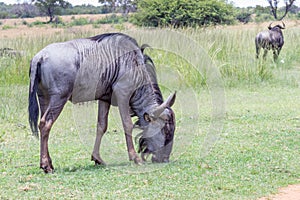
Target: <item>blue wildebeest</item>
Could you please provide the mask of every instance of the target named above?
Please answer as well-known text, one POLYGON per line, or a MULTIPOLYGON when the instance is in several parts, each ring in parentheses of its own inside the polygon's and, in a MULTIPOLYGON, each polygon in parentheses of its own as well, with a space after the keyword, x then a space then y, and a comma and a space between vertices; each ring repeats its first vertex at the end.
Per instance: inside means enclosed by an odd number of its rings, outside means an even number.
POLYGON ((129 159, 140 165, 145 159, 145 155, 152 154, 152 162, 168 162, 172 147, 175 128, 175 115, 171 108, 176 98, 175 92, 164 101, 156 79, 154 65, 150 57, 143 53, 144 47, 140 48, 134 39, 124 34, 118 33, 108 33, 88 38, 77 39, 61 43, 50 44, 35 55, 31 61, 30 68, 29 109, 29 121, 33 134, 38 135, 38 127, 40 132, 40 167, 47 173, 54 170, 48 149, 48 139, 51 127, 59 115, 68 100, 75 103, 98 100, 98 116, 97 131, 92 157, 95 164, 105 164, 100 155, 100 145, 102 137, 107 130, 108 116, 110 105, 118 106, 124 130, 129 159), (132 132, 134 125, 143 130, 138 139, 139 143, 138 153, 141 153, 142 160, 135 151, 132 136, 132 132), (133 125, 131 117, 137 115, 138 121, 133 125), (38 126, 39 109, 40 113, 40 122, 38 126))
POLYGON ((256 58, 259 58, 260 49, 263 48, 264 50, 263 58, 265 59, 267 54, 268 50, 272 49, 273 51, 273 57, 276 62, 282 47, 284 44, 284 38, 281 29, 285 29, 285 25, 282 21, 283 26, 279 25, 277 25, 273 27, 271 27, 272 22, 268 27, 269 30, 258 33, 255 39, 256 49, 256 58))

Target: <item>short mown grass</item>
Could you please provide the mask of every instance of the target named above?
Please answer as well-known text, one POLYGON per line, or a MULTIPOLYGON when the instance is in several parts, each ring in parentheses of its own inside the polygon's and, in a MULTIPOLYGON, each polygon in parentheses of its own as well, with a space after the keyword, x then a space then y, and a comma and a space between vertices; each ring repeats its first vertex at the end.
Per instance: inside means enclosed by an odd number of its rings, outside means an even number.
MULTIPOLYGON (((219 138, 207 155, 201 150, 207 145, 204 141, 211 128, 214 106, 205 70, 199 72, 196 66, 191 66, 188 60, 171 52, 166 52, 160 49, 146 50, 157 65, 158 78, 165 97, 176 90, 177 98, 174 107, 177 125, 174 147, 170 164, 153 164, 149 162, 139 167, 128 161, 124 136, 117 109, 113 108, 110 114, 108 131, 103 140, 102 155, 108 166, 104 167, 95 166, 90 160, 95 135, 96 117, 96 104, 74 105, 68 103, 52 129, 49 141, 49 149, 55 169, 55 174, 45 174, 39 168, 39 141, 31 135, 28 124, 27 103, 29 61, 38 51, 50 43, 95 35, 95 32, 80 32, 76 35, 67 32, 44 36, 9 39, 0 39, 0 48, 8 47, 19 50, 26 50, 26 55, 21 57, 0 57, 0 198, 8 199, 135 199, 254 199, 275 192, 280 187, 299 182, 300 174, 299 156, 300 132, 300 95, 299 88, 300 80, 298 39, 299 29, 294 27, 285 32, 286 43, 279 58, 279 62, 273 62, 271 52, 266 61, 256 60, 253 39, 258 29, 233 29, 228 26, 220 29, 187 29, 178 31, 191 38, 201 46, 221 73, 224 85, 226 105, 222 131, 219 138)), ((183 51, 189 47, 182 46, 183 51)))
MULTIPOLYGON (((298 100, 300 96, 299 89, 286 87, 275 88, 265 87, 246 90, 240 88, 230 89, 226 91, 227 103, 227 115, 221 137, 208 156, 202 157, 200 150, 203 143, 203 137, 209 126, 210 94, 204 90, 199 100, 201 104, 199 111, 202 115, 195 121, 188 113, 179 114, 174 151, 170 163, 161 165, 148 163, 143 166, 137 166, 128 161, 122 128, 118 125, 118 117, 113 110, 103 148, 103 157, 108 163, 108 167, 97 167, 89 160, 93 144, 94 130, 82 133, 78 128, 84 119, 77 115, 73 115, 77 108, 69 103, 53 128, 49 142, 49 147, 53 162, 56 170, 54 174, 44 174, 39 168, 39 141, 32 136, 28 128, 26 106, 27 87, 19 87, 1 88, 1 99, 5 100, 1 103, 0 175, 1 198, 40 198, 53 199, 75 198, 142 199, 164 198, 177 199, 253 199, 275 191, 279 187, 298 182, 300 174, 299 157, 299 136, 300 120, 298 100), (185 143, 178 139, 183 134, 190 143, 185 143), (199 131, 190 129, 187 124, 191 127, 198 127, 199 131)), ((177 112, 184 108, 174 107, 177 112)), ((91 114, 81 114, 86 116, 91 114)))

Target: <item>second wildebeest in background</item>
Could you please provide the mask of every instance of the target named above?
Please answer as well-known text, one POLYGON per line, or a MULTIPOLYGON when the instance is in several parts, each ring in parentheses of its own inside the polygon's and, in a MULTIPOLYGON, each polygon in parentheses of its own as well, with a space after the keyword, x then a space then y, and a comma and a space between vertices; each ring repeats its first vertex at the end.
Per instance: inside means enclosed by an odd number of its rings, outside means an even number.
POLYGON ((98 100, 98 118, 96 138, 92 155, 92 160, 97 164, 105 164, 100 155, 100 144, 103 136, 107 129, 108 117, 110 105, 118 106, 125 134, 127 148, 129 159, 138 164, 143 162, 135 151, 132 136, 132 130, 134 126, 131 119, 132 116, 138 116, 138 121, 134 124, 143 131, 139 136, 139 150, 144 161, 147 155, 152 154, 152 162, 168 162, 172 147, 175 125, 175 115, 171 108, 175 100, 175 93, 164 101, 157 82, 154 65, 150 57, 145 55, 134 39, 121 33, 108 33, 89 38, 77 39, 61 43, 50 44, 35 55, 31 62, 30 69, 29 112, 29 120, 33 133, 38 135, 38 124, 39 108, 41 112, 39 127, 41 137, 40 152, 40 167, 47 173, 54 170, 48 149, 48 140, 51 128, 68 100, 75 103, 98 100))
POLYGON ((272 27, 272 23, 270 23, 270 25, 268 27, 269 30, 258 33, 255 39, 256 49, 256 58, 259 58, 260 50, 262 47, 264 50, 263 58, 266 59, 267 52, 272 49, 274 61, 276 61, 284 44, 284 39, 282 31, 282 29, 285 29, 285 25, 282 21, 283 26, 279 25, 272 27))

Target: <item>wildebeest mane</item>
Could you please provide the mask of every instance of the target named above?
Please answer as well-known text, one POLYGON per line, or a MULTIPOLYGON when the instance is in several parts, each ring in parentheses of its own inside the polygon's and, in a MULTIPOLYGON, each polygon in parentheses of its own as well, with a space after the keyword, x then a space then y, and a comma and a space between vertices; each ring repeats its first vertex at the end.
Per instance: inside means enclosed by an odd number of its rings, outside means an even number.
POLYGON ((138 44, 136 40, 134 39, 133 38, 121 33, 104 33, 106 34, 102 34, 87 38, 89 39, 96 42, 100 42, 107 38, 111 38, 117 36, 123 36, 126 40, 130 40, 132 42, 137 46, 138 46, 138 44))
POLYGON ((146 66, 146 69, 151 79, 152 86, 154 90, 155 95, 157 103, 160 104, 164 103, 163 102, 163 97, 159 87, 158 84, 156 72, 156 68, 154 63, 150 56, 144 53, 144 51, 147 47, 151 47, 149 45, 145 44, 144 43, 141 47, 141 50, 143 54, 144 58, 144 62, 146 66))
MULTIPOLYGON (((150 56, 144 53, 144 50, 150 46, 146 44, 143 44, 140 49, 141 49, 142 52, 144 57, 144 63, 146 67, 146 69, 149 75, 151 80, 151 84, 155 95, 155 99, 156 101, 159 105, 163 103, 163 97, 160 89, 158 83, 157 79, 156 68, 154 63, 150 56)), ((148 139, 141 137, 143 136, 143 132, 140 132, 135 138, 136 143, 138 143, 138 153, 144 152, 142 153, 148 153, 146 141, 148 139)), ((173 135, 167 135, 166 142, 165 140, 165 145, 167 145, 173 139, 173 135)), ((135 124, 135 126, 139 127, 140 125, 140 121, 138 120, 135 124)))

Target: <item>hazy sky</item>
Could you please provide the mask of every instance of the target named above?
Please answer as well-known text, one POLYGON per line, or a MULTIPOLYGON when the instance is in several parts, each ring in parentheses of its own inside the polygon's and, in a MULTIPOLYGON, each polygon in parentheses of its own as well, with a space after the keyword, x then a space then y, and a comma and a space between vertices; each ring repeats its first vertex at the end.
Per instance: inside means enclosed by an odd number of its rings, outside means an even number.
MULTIPOLYGON (((229 2, 233 2, 235 6, 240 7, 244 7, 253 6, 253 7, 257 5, 263 6, 267 6, 269 5, 267 0, 229 0, 229 2)), ((285 5, 284 0, 279 0, 279 5, 277 6, 281 7, 279 6, 283 6, 285 5)), ((294 5, 300 6, 300 1, 296 1, 295 0, 294 5)))
MULTIPOLYGON (((229 0, 229 1, 234 3, 235 6, 242 7, 254 6, 259 5, 264 6, 268 6, 268 4, 267 0, 229 0)), ((95 6, 99 6, 98 0, 66 0, 69 2, 73 5, 91 4, 95 6)), ((0 0, 0 2, 3 2, 7 4, 21 3, 27 0, 0 0)), ((300 6, 300 1, 295 1, 294 5, 300 6)), ((278 6, 283 6, 284 4, 284 0, 280 0, 280 5, 278 6)))
MULTIPOLYGON (((98 0, 65 0, 67 1, 73 5, 91 4, 97 6, 101 5, 98 2, 98 0)), ((27 1, 25 0, 0 0, 0 2, 3 2, 7 4, 14 4, 20 2, 18 3, 29 2, 28 0, 27 1)))

